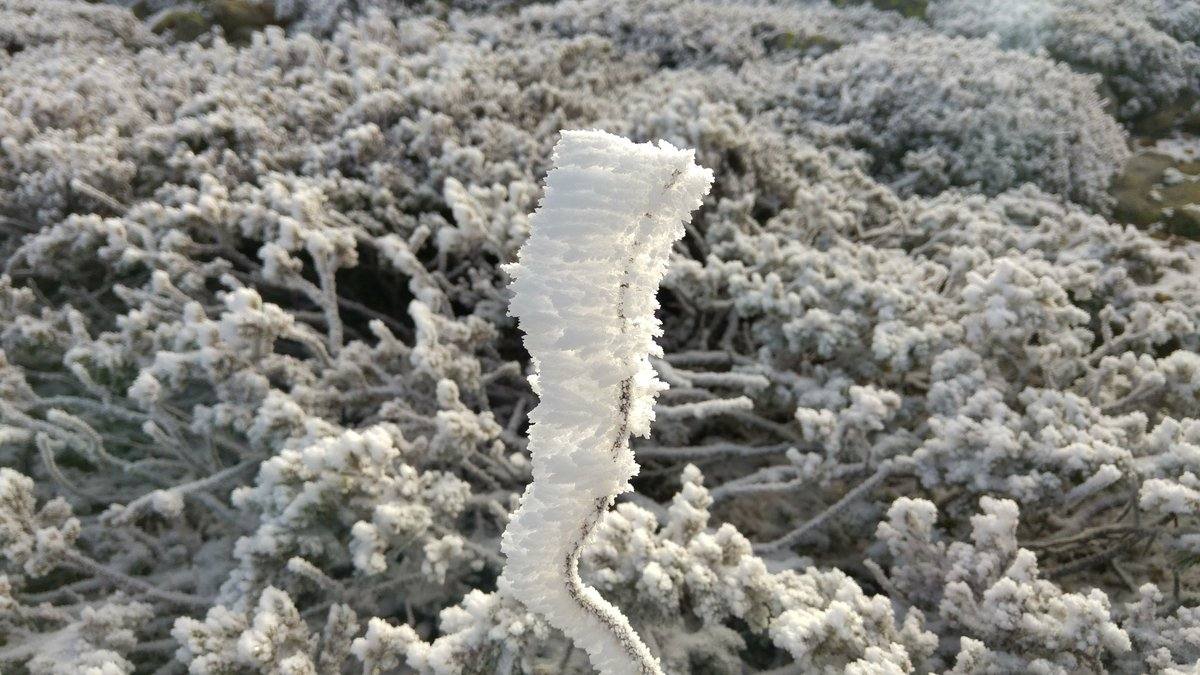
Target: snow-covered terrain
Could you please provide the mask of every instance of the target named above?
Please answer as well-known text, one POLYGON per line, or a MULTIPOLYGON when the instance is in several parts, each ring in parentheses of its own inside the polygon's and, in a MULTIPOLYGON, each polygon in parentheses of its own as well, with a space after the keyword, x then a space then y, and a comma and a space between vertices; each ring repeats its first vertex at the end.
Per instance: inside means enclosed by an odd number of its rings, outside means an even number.
POLYGON ((605 673, 1200 673, 1200 7, 1195 0, 929 0, 722 2, 716 0, 394 1, 374 0, 0 0, 0 672, 36 675, 570 674, 605 673))

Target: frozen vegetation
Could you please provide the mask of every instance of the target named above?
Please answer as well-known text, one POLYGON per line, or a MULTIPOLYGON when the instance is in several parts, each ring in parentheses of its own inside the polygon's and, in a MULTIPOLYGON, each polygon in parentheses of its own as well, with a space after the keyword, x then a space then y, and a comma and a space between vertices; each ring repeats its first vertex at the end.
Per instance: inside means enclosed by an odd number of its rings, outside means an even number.
MULTIPOLYGON (((1169 114, 1185 134, 1198 92, 1196 6, 1187 0, 932 1, 916 19, 866 5, 624 0, 396 2, 0 0, 0 671, 34 675, 585 674, 594 672, 737 673, 1200 673, 1200 245, 1120 222, 1111 187, 1144 120, 1169 114)), ((1192 186, 1200 165, 1183 161, 1163 181, 1192 186)))
POLYGON ((991 35, 1007 48, 1044 53, 1084 72, 1097 73, 1113 98, 1118 117, 1132 118, 1187 99, 1186 103, 1196 103, 1200 78, 1200 5, 1193 0, 1013 0, 1009 2, 977 2, 973 0, 931 0, 929 12, 934 27, 953 34, 972 36, 991 35))
POLYGON ((534 369, 530 387, 541 402, 529 415, 529 445, 533 480, 506 528, 501 548, 508 559, 499 585, 502 592, 538 612, 590 655, 592 663, 605 675, 636 672, 662 675, 661 667, 622 613, 580 580, 579 558, 596 525, 638 470, 629 446, 629 435, 648 436, 656 396, 664 387, 650 362, 650 355, 663 356, 653 339, 661 333, 655 297, 666 272, 673 244, 684 236, 684 224, 712 184, 713 173, 695 165, 692 152, 662 145, 638 144, 600 131, 564 131, 554 151, 555 168, 548 174, 541 206, 530 220, 531 234, 507 272, 513 278, 510 314, 518 318, 534 369))

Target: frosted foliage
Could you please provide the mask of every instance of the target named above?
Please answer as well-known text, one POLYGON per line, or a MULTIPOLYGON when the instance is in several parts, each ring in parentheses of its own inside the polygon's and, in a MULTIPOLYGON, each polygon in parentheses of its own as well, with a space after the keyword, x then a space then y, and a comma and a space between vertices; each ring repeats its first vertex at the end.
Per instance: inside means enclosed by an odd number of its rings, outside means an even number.
POLYGON ((990 195, 1027 182, 1086 204, 1104 206, 1109 180, 1128 155, 1123 131, 1101 108, 1094 81, 1044 59, 1003 52, 985 41, 972 43, 939 37, 881 37, 838 50, 798 70, 793 92, 783 92, 781 103, 791 108, 783 112, 784 126, 795 124, 816 135, 831 135, 866 151, 872 158, 873 170, 903 194, 932 194, 951 186, 972 186, 990 195))
POLYGON ((578 549, 578 581, 614 607, 665 673, 1193 672, 1200 655, 1197 561, 1200 557, 1200 252, 1194 243, 1113 222, 1104 185, 1126 156, 1123 121, 1182 109, 1193 90, 1194 2, 1149 0, 1099 5, 930 2, 928 23, 863 3, 579 0, 484 7, 488 3, 146 2, 0 1, 0 671, 18 673, 561 674, 595 673, 586 650, 525 598, 562 599, 561 564, 502 577, 511 544, 538 556, 578 549), (674 205, 676 221, 645 219, 654 182, 695 164, 712 170, 709 192, 674 205), (563 129, 598 129, 630 139, 625 160, 586 161, 608 145, 578 146, 544 188, 563 129), (639 226, 661 225, 657 265, 627 264, 639 226), (535 525, 512 517, 526 492, 557 508, 535 525), (548 220, 557 198, 573 194, 593 206, 572 219, 548 220), (625 269, 637 284, 622 333, 615 308, 625 269), (616 434, 619 384, 629 377, 628 445, 616 434), (541 531, 591 512, 591 537, 541 531), (1041 27, 1073 14, 1062 50, 1041 27), (1042 48, 1006 38, 1008 30, 1034 29, 1042 48), (998 4, 1022 18, 987 29, 998 4), (948 25, 951 7, 980 26, 948 25), (513 594, 521 579, 553 583, 513 594))
POLYGON ((256 672, 274 675, 312 675, 340 672, 350 654, 350 639, 358 630, 355 614, 345 605, 334 605, 329 608, 322 632, 313 634, 286 592, 268 586, 261 594, 255 606, 243 612, 231 612, 220 606, 210 609, 203 621, 185 617, 176 622, 172 634, 181 646, 177 656, 189 663, 188 672, 197 675, 213 675, 232 672, 256 672))
POLYGON ((947 622, 962 639, 950 673, 1007 672, 1066 673, 1104 670, 1103 663, 1131 651, 1130 636, 1112 619, 1108 597, 1096 588, 1087 593, 1065 593, 1056 585, 1040 578, 1036 553, 1017 544, 1018 510, 1015 502, 982 497, 979 514, 970 518, 970 542, 947 542, 936 534, 937 507, 925 500, 901 498, 893 503, 877 532, 893 560, 892 581, 895 597, 929 612, 931 621, 947 622))
POLYGON ((655 298, 673 242, 684 235, 684 224, 712 183, 712 172, 695 165, 692 154, 667 144, 637 144, 603 132, 566 131, 556 147, 542 202, 531 218, 531 235, 508 270, 513 279, 510 311, 517 319, 535 369, 531 386, 541 402, 530 414, 529 442, 533 479, 505 532, 501 548, 508 560, 499 586, 539 613, 586 651, 601 674, 663 671, 620 613, 579 580, 577 569, 579 550, 595 522, 638 471, 627 442, 629 435, 648 436, 655 394, 662 388, 648 357, 663 354, 653 339, 661 333, 655 298))
MULTIPOLYGON (((912 672, 921 668, 938 643, 935 635, 924 629, 921 612, 913 609, 901 620, 886 597, 866 595, 852 578, 837 570, 770 571, 764 561, 752 553, 750 542, 728 523, 713 530, 709 523, 712 499, 699 470, 691 464, 683 469, 681 490, 673 497, 662 521, 644 508, 625 502, 602 514, 580 559, 580 573, 627 615, 632 626, 661 660, 664 672, 685 674, 736 671, 751 640, 768 642, 793 658, 796 667, 805 672, 836 673, 912 672), (749 634, 735 628, 746 625, 749 634)), ((376 624, 354 648, 367 659, 388 649, 403 655, 406 663, 420 673, 454 674, 475 672, 481 663, 511 664, 519 672, 538 672, 539 655, 549 648, 547 627, 508 595, 474 593, 442 615, 443 636, 425 643, 404 627, 376 624)), ((558 664, 566 672, 588 672, 578 652, 567 649, 558 664)))
POLYGON ((1171 0, 1019 0, 1012 2, 975 2, 971 0, 934 0, 928 8, 933 27, 951 34, 977 37, 994 35, 1003 46, 1028 51, 1041 50, 1081 71, 1100 74, 1106 86, 1119 101, 1119 115, 1130 118, 1154 113, 1180 100, 1188 101, 1200 87, 1200 11, 1194 2, 1171 0))
POLYGON ((613 0, 605 3, 588 0, 567 0, 553 3, 532 3, 509 22, 497 22, 488 17, 462 17, 461 26, 492 40, 513 41, 532 34, 546 38, 603 35, 625 50, 644 54, 664 66, 696 63, 756 67, 769 57, 788 56, 799 53, 810 57, 831 51, 845 43, 858 42, 876 34, 920 30, 920 24, 890 12, 879 12, 867 4, 838 8, 825 3, 722 3, 670 0, 613 0))
POLYGON ((18 52, 28 47, 49 43, 68 41, 81 41, 103 43, 119 41, 132 46, 148 43, 154 39, 151 33, 130 13, 118 8, 64 0, 6 0, 0 8, 0 48, 10 53, 18 52))

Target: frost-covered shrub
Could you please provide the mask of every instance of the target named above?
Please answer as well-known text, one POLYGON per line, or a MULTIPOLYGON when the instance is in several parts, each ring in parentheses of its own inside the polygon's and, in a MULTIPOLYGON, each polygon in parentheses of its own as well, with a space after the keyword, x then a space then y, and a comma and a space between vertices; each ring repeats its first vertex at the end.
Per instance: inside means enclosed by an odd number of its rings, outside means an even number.
POLYGON ((221 595, 234 605, 245 598, 246 588, 262 588, 264 580, 257 577, 265 570, 294 573, 311 565, 324 569, 351 567, 358 573, 370 576, 385 574, 410 603, 416 603, 422 586, 430 583, 445 584, 447 565, 463 573, 482 564, 458 536, 455 525, 470 495, 470 485, 453 475, 434 470, 422 472, 402 462, 404 456, 417 452, 396 427, 390 425, 297 441, 298 450, 286 449, 263 464, 254 487, 238 489, 232 496, 234 505, 258 512, 259 526, 254 534, 239 541, 234 553, 242 565, 227 582, 221 595), (397 550, 412 550, 397 561, 397 550))
POLYGON ((820 58, 797 71, 795 85, 781 91, 778 104, 790 108, 783 113, 784 124, 794 124, 815 134, 842 140, 870 154, 872 171, 903 194, 935 194, 951 186, 972 186, 989 195, 1029 182, 1083 204, 1104 206, 1108 182, 1128 155, 1122 130, 1103 110, 1093 81, 1041 57, 1003 52, 985 41, 906 36, 878 38, 852 45, 820 58))
POLYGON ((951 669, 952 673, 1007 672, 1068 673, 1081 671, 1100 672, 1131 648, 1130 637, 1111 619, 1109 600, 1102 591, 1094 590, 1087 594, 1065 593, 1056 585, 1040 578, 1035 552, 1020 547, 1017 542, 1018 510, 1015 502, 984 497, 980 502, 981 513, 971 518, 970 543, 955 541, 948 544, 936 531, 937 508, 930 501, 901 498, 894 502, 877 532, 894 562, 889 584, 897 602, 922 609, 962 637, 951 669))
MULTIPOLYGON (((897 672, 952 668, 957 658, 1042 658, 1024 627, 996 631, 940 618, 941 578, 906 608, 888 597, 887 580, 941 567, 889 561, 869 541, 897 497, 935 502, 946 541, 967 540, 982 497, 1021 503, 1017 544, 1037 554, 1039 597, 1076 603, 1085 636, 1114 621, 1131 641, 1129 651, 1068 649, 1118 672, 1180 670, 1195 662, 1194 537, 1198 445, 1195 354, 1200 348, 1196 245, 1158 238, 1074 206, 1062 183, 908 196, 872 176, 870 155, 780 126, 799 73, 832 48, 799 24, 805 17, 852 50, 872 32, 928 32, 875 10, 665 2, 648 11, 596 1, 487 14, 409 9, 337 20, 329 33, 269 27, 240 41, 207 34, 187 43, 110 39, 78 19, 96 5, 38 3, 58 32, 14 21, 23 48, 0 50, 0 465, 8 501, 0 501, 0 635, 0 668, 111 672, 460 672, 590 672, 561 635, 494 590, 501 570, 500 536, 530 475, 526 415, 536 402, 502 272, 524 242, 560 128, 594 128, 691 149, 714 174, 713 189, 674 251, 659 297, 663 356, 650 362, 664 383, 651 436, 632 445, 644 469, 582 555, 581 576, 619 606, 671 673, 785 668, 897 672), (678 492, 707 517, 702 527, 666 506, 678 492), (889 568, 880 578, 863 562, 868 553, 889 568), (118 637, 107 642, 85 626, 104 624, 118 637), (752 43, 756 12, 767 29, 752 43)), ((981 42, 943 40, 947 55, 970 60, 981 42)), ((1041 125, 995 131, 1016 148, 1041 125)), ((966 153, 946 136, 947 157, 966 153)))
POLYGON ((1179 40, 1200 43, 1200 6, 1188 0, 1140 0, 1136 4, 1142 11, 1147 20, 1155 26, 1179 40))
POLYGON ((295 675, 313 675, 341 672, 350 656, 351 639, 359 627, 354 613, 346 604, 331 605, 321 633, 313 634, 288 594, 268 586, 252 608, 240 613, 232 612, 220 606, 210 609, 203 621, 187 618, 178 621, 172 633, 181 646, 177 656, 190 664, 189 671, 203 673, 256 672, 295 675))
POLYGON ((497 22, 487 17, 463 17, 461 26, 489 40, 517 41, 532 35, 553 38, 604 35, 624 50, 649 53, 662 68, 701 63, 732 66, 755 65, 770 57, 814 56, 831 51, 845 44, 856 43, 880 33, 903 33, 927 31, 918 23, 891 12, 881 12, 866 4, 841 8, 826 2, 810 2, 799 8, 788 3, 717 3, 700 0, 617 0, 609 3, 591 0, 570 0, 552 3, 533 3, 510 21, 497 22))
MULTIPOLYGON (((750 542, 727 523, 713 531, 709 525, 711 498, 698 469, 691 465, 684 469, 682 490, 674 496, 661 524, 653 512, 626 502, 601 517, 595 537, 580 560, 581 574, 621 608, 669 673, 737 672, 744 657, 760 666, 771 664, 772 650, 747 645, 747 638, 776 646, 779 660, 789 655, 803 672, 826 673, 910 672, 920 668, 936 647, 936 637, 922 628, 922 613, 913 609, 901 621, 886 598, 866 595, 854 581, 838 570, 769 571, 763 560, 752 554, 750 542)), ((422 673, 464 673, 485 671, 493 663, 503 672, 535 672, 551 659, 567 672, 577 672, 584 655, 567 643, 547 642, 546 630, 530 617, 521 615, 510 598, 474 593, 442 616, 443 636, 430 643, 421 642, 408 628, 374 623, 354 651, 370 664, 381 653, 402 654, 409 666, 422 673)))
MULTIPOLYGON (((1174 339, 1195 340, 1195 314, 1185 305, 1151 300, 1135 276, 1159 266, 1152 279, 1175 278, 1172 269, 1189 263, 1140 234, 1070 210, 1029 190, 992 200, 943 197, 921 204, 902 223, 881 227, 880 239, 892 237, 915 252, 858 245, 836 239, 818 248, 769 232, 750 234, 731 229, 712 234, 708 261, 680 263, 667 282, 702 308, 708 298, 731 297, 741 326, 723 343, 735 353, 756 344, 758 358, 729 363, 742 372, 766 374, 774 386, 750 393, 757 409, 789 404, 798 423, 795 440, 824 457, 798 457, 771 477, 778 483, 834 469, 837 463, 874 462, 912 452, 916 473, 929 487, 955 485, 980 493, 1001 492, 1026 500, 1059 498, 1067 475, 1081 481, 1106 464, 1130 466, 1133 447, 1162 413, 1152 399, 1132 396, 1128 379, 1109 377, 1106 353, 1126 346, 1149 351, 1174 339), (1079 303, 1108 308, 1100 314, 1115 323, 1099 332, 1115 345, 1094 350, 1089 315, 1079 303)), ((700 359, 686 354, 666 358, 676 364, 700 359)), ((770 222, 787 223, 782 213, 770 222)))
POLYGON ((1083 72, 1099 74, 1117 100, 1120 117, 1128 119, 1152 113, 1182 98, 1194 97, 1200 86, 1200 27, 1200 12, 1194 3, 1169 0, 1019 0, 1012 2, 976 2, 972 0, 933 0, 927 13, 934 27, 950 34, 975 37, 995 36, 1004 47, 1028 51, 1040 51, 1083 72))
POLYGON ((0 8, 0 50, 10 55, 40 44, 68 42, 121 42, 131 46, 145 45, 153 39, 150 33, 132 14, 119 8, 65 0, 7 0, 0 8))

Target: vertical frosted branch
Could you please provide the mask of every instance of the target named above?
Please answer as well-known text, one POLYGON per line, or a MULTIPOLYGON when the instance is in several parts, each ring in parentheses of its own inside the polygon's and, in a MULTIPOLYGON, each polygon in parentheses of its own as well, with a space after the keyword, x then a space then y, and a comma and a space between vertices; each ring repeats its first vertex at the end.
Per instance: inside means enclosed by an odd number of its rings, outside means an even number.
POLYGON ((661 352, 654 339, 662 333, 655 315, 657 290, 666 270, 672 244, 684 235, 684 221, 699 206, 712 181, 712 172, 695 164, 694 153, 663 142, 638 144, 601 131, 565 131, 555 149, 555 168, 547 175, 545 197, 531 219, 532 233, 509 272, 513 278, 510 313, 518 318, 536 373, 531 382, 541 402, 529 415, 533 479, 503 537, 502 548, 507 560, 500 587, 540 613, 586 651, 601 674, 662 673, 658 663, 619 610, 582 582, 577 571, 580 550, 598 520, 639 470, 628 442, 631 433, 647 435, 652 420, 654 398, 667 386, 657 379, 648 358, 661 352))

